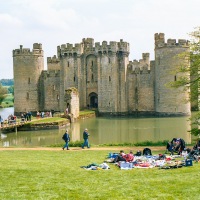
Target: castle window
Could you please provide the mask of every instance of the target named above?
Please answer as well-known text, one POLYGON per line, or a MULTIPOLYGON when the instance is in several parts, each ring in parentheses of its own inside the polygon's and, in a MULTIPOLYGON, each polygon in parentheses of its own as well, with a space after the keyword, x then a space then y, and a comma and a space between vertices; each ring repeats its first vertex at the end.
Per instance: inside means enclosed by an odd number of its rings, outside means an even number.
POLYGON ((92 67, 93 65, 93 60, 92 62, 92 67))
POLYGON ((28 83, 29 85, 31 81, 30 80, 30 76, 28 79, 28 83))
POLYGON ((109 75, 109 81, 111 81, 111 77, 109 75))
POLYGON ((69 60, 68 62, 68 68, 69 66, 69 60))
POLYGON ((53 85, 53 89, 55 92, 56 87, 55 89, 55 85, 53 85))
POLYGON ((91 79, 93 82, 94 79, 93 75, 92 73, 91 79))
POLYGON ((108 60, 109 64, 111 61, 109 57, 108 60))
POLYGON ((174 79, 174 81, 177 81, 177 78, 175 74, 174 79))
POLYGON ((29 93, 27 91, 26 98, 29 99, 29 93))
POLYGON ((160 64, 160 57, 158 57, 158 64, 160 64))
POLYGON ((76 80, 75 75, 74 77, 74 83, 76 80))
POLYGON ((58 94, 57 96, 57 100, 61 99, 60 98, 58 94))

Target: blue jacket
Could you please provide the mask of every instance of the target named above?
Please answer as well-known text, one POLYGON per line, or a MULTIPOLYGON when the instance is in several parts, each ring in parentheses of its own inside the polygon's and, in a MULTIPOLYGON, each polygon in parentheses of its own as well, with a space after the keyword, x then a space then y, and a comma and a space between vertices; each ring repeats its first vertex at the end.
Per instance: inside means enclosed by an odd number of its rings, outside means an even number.
POLYGON ((62 138, 65 142, 69 142, 70 141, 70 137, 68 133, 64 133, 63 137, 62 138))
POLYGON ((83 139, 88 139, 89 135, 89 133, 85 131, 83 133, 83 139))

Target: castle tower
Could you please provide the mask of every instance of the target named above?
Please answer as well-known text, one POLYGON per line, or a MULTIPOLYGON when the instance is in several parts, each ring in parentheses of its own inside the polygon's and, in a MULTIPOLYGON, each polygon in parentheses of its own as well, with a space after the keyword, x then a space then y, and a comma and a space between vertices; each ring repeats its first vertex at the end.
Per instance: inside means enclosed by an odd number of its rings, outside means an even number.
POLYGON ((83 45, 82 43, 78 44, 78 43, 74 46, 71 44, 67 43, 57 47, 57 53, 58 57, 60 60, 60 67, 61 71, 60 76, 60 110, 66 110, 65 105, 63 100, 65 94, 65 90, 72 87, 77 88, 80 95, 80 106, 82 109, 83 105, 83 91, 84 85, 81 85, 84 74, 81 70, 82 63, 81 60, 81 56, 83 52, 83 45))
POLYGON ((181 76, 185 76, 189 77, 189 74, 184 74, 179 72, 178 68, 181 66, 189 66, 189 60, 179 56, 180 55, 188 51, 189 51, 189 42, 185 40, 178 40, 177 44, 175 39, 168 39, 166 44, 165 42, 165 38, 163 33, 156 33, 155 36, 155 110, 158 115, 190 115, 190 102, 188 101, 189 97, 189 90, 184 90, 184 88, 171 88, 169 85, 170 82, 177 81, 181 76))
POLYGON ((128 62, 129 50, 129 44, 120 39, 120 42, 115 42, 113 41, 108 45, 106 41, 103 41, 101 46, 98 42, 95 45, 95 51, 98 52, 97 62, 99 78, 98 79, 98 108, 100 113, 104 113, 119 114, 124 114, 128 112, 127 108, 126 81, 126 71, 128 62))
POLYGON ((19 112, 35 111, 39 110, 39 99, 40 95, 38 89, 39 80, 42 70, 44 70, 44 63, 42 45, 34 42, 33 46, 33 50, 31 51, 27 48, 23 48, 22 44, 21 46, 20 44, 20 49, 17 49, 13 50, 13 59, 14 81, 14 89, 15 93, 14 98, 14 104, 15 114, 19 115, 21 113, 19 112))

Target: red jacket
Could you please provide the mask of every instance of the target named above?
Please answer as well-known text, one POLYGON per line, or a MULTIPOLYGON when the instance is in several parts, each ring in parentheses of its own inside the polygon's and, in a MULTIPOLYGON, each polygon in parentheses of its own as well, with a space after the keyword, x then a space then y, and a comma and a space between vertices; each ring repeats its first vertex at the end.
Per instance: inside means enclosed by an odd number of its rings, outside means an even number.
POLYGON ((130 153, 127 154, 122 157, 126 159, 126 162, 132 162, 134 158, 134 155, 130 153))

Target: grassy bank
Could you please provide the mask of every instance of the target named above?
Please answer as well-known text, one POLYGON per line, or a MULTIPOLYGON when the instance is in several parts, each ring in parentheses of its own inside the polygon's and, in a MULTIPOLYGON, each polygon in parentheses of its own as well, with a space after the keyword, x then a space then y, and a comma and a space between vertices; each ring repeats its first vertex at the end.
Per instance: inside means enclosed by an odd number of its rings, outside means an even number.
POLYGON ((6 94, 8 95, 4 95, 6 96, 2 103, 1 103, 0 107, 5 108, 9 107, 13 107, 14 105, 14 96, 11 94, 6 94))
MULTIPOLYGON (((164 140, 165 141, 159 141, 155 142, 151 141, 147 141, 136 143, 126 143, 128 142, 122 143, 112 143, 95 145, 91 144, 90 145, 97 147, 136 147, 140 146, 143 147, 150 146, 148 147, 153 146, 157 146, 166 147, 168 141, 164 140)), ((82 140, 80 141, 70 141, 69 146, 72 147, 81 147, 83 142, 82 140)), ((64 144, 52 144, 54 145, 50 145, 47 147, 60 147, 64 144)))
POLYGON ((75 151, 33 151, 29 150, 19 151, 10 151, 6 150, 1 152, 0 178, 1 182, 0 193, 0 199, 21 199, 19 200, 28 199, 46 199, 57 199, 61 200, 68 199, 82 200, 87 199, 135 199, 139 200, 152 199, 167 199, 171 200, 188 199, 199 199, 198 187, 199 183, 199 173, 200 167, 198 163, 191 167, 184 167, 179 169, 163 170, 157 168, 149 169, 142 169, 122 170, 111 164, 109 164, 111 170, 104 170, 90 171, 80 168, 80 166, 86 166, 92 163, 101 164, 104 160, 109 151, 100 150, 92 151, 83 150, 75 151))

